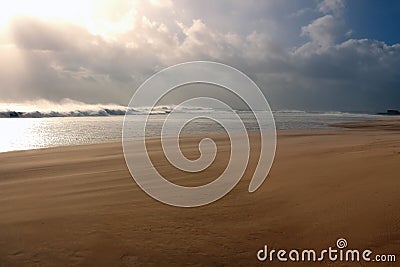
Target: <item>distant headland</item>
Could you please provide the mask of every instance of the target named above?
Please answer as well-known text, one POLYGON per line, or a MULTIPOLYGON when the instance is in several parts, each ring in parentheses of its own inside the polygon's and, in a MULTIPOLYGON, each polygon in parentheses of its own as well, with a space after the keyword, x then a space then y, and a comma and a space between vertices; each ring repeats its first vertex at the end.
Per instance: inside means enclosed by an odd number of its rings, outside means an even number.
POLYGON ((398 110, 390 109, 388 110, 386 111, 388 112, 384 112, 376 113, 379 115, 395 115, 399 116, 400 115, 400 111, 398 110))

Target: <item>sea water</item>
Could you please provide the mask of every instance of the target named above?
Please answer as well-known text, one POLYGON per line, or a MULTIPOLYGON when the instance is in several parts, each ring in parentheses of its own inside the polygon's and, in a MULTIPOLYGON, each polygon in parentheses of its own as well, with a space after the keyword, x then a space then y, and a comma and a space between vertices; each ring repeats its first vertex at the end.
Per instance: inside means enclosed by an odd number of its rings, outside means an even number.
MULTIPOLYGON (((121 140, 124 116, 82 116, 78 117, 53 117, 31 118, 0 118, 0 152, 34 149, 50 147, 108 142, 121 140)), ((275 111, 274 116, 277 130, 293 130, 324 129, 329 128, 332 123, 361 121, 382 118, 382 116, 366 114, 358 114, 334 112, 314 112, 292 111, 275 111)), ((225 131, 220 125, 209 119, 197 119, 187 124, 181 134, 216 133, 221 133, 225 131)), ((154 114, 149 121, 146 130, 146 136, 159 136, 162 124, 168 114, 154 114)), ((250 131, 256 131, 259 126, 250 112, 238 112, 246 127, 250 131)), ((193 116, 193 112, 189 114, 183 112, 175 118, 177 125, 193 116)), ((142 114, 131 114, 126 119, 137 121, 146 119, 146 116, 142 114)), ((129 130, 133 136, 139 138, 143 136, 142 130, 133 128, 129 130)), ((215 111, 198 111, 200 116, 207 116, 207 112, 213 112, 215 111)))

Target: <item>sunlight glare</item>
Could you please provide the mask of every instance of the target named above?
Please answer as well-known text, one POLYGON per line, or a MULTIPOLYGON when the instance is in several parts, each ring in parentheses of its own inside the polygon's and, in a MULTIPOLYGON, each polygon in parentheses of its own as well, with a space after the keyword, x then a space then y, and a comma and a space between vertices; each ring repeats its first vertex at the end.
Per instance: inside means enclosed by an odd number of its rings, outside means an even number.
POLYGON ((43 0, 30 1, 28 0, 16 0, 12 1, 8 1, 1 6, 0 11, 0 28, 8 26, 13 19, 19 16, 27 16, 34 17, 46 20, 58 20, 65 21, 85 27, 90 32, 108 37, 125 32, 133 27, 138 1, 134 0, 124 1, 109 1, 103 0, 99 1, 93 0, 73 0, 65 1, 43 0))

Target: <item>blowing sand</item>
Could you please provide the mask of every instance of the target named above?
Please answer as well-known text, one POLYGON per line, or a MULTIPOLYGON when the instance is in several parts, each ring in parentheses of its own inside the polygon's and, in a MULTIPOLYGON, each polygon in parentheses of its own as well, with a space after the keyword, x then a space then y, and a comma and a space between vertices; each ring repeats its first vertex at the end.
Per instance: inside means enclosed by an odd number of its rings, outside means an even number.
MULTIPOLYGON (((335 247, 337 238, 346 238, 350 248, 369 249, 376 254, 397 254, 397 265, 400 257, 400 127, 381 127, 379 122, 367 122, 368 128, 363 124, 342 125, 353 129, 340 129, 296 132, 290 131, 279 132, 276 158, 268 178, 255 193, 248 193, 247 189, 257 158, 257 143, 253 142, 252 158, 248 170, 238 186, 221 200, 200 208, 178 208, 161 204, 145 194, 132 179, 125 164, 120 143, 53 148, 0 154, 0 266, 138 266, 147 265, 160 266, 201 265, 211 266, 258 265, 256 254, 264 245, 277 249, 300 249, 311 248, 318 250, 335 247)), ((207 171, 190 176, 167 165, 157 139, 148 144, 158 170, 177 184, 190 185, 205 184, 219 175, 226 164, 229 153, 229 143, 223 135, 214 136, 219 150, 216 162, 207 171)), ((198 157, 197 144, 198 136, 183 138, 182 145, 188 157, 198 157)), ((282 263, 275 261, 263 264, 269 266, 310 266, 310 263, 282 263)), ((366 266, 372 263, 345 263, 336 262, 334 266, 366 266)), ((378 266, 397 266, 394 262, 378 266)))

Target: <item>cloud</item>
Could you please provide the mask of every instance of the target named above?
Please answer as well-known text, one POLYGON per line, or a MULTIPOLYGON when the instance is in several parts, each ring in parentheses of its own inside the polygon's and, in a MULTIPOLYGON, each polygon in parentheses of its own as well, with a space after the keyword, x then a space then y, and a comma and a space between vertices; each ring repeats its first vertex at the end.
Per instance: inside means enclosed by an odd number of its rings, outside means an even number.
POLYGON ((312 22, 308 25, 301 28, 303 36, 308 36, 314 42, 322 46, 332 45, 338 36, 343 35, 343 28, 344 24, 342 20, 338 20, 338 19, 331 15, 325 15, 325 16, 318 18, 312 22))
POLYGON ((66 98, 70 98, 90 102, 112 101, 123 104, 133 92, 136 87, 159 68, 184 61, 202 59, 217 60, 233 58, 246 51, 240 58, 244 56, 255 59, 261 59, 265 45, 262 35, 255 32, 243 37, 232 33, 220 33, 209 28, 200 20, 195 20, 189 25, 178 23, 184 37, 180 42, 176 33, 170 31, 165 24, 151 20, 143 16, 136 21, 134 30, 121 35, 119 41, 111 41, 91 33, 82 27, 66 23, 55 23, 33 18, 20 17, 13 22, 11 30, 15 46, 13 50, 21 53, 22 63, 27 72, 12 89, 3 93, 3 98, 13 98, 17 92, 22 99, 39 98, 47 98, 54 101, 66 98))
POLYGON ((170 0, 150 0, 150 2, 153 6, 158 7, 169 7, 169 8, 173 6, 173 2, 170 0))
POLYGON ((295 18, 303 16, 308 13, 310 13, 314 11, 312 8, 308 7, 304 8, 302 8, 298 10, 297 10, 289 15, 288 17, 291 18, 295 18))
POLYGON ((351 34, 351 30, 346 29, 345 21, 342 16, 342 12, 345 7, 344 0, 324 0, 317 5, 317 10, 323 14, 322 16, 318 17, 312 21, 308 25, 301 27, 301 35, 306 36, 310 38, 314 48, 319 46, 324 47, 332 45, 339 39, 346 35, 348 36, 351 34))
MULTIPOLYGON (((113 103, 126 105, 134 91, 143 81, 162 68, 189 60, 213 60, 232 65, 252 77, 267 96, 273 108, 336 110, 376 110, 399 106, 395 103, 400 96, 400 78, 396 70, 400 69, 400 44, 388 45, 381 41, 362 39, 347 39, 348 29, 341 13, 346 5, 341 1, 323 1, 315 6, 300 6, 301 2, 263 1, 248 5, 241 2, 212 2, 213 10, 207 13, 203 4, 194 3, 197 9, 193 11, 187 3, 178 1, 162 6, 144 2, 135 10, 130 6, 116 8, 123 13, 124 21, 130 21, 124 31, 111 35, 98 33, 83 25, 63 21, 22 16, 13 20, 9 29, 9 42, 0 45, 0 89, 2 102, 9 101, 44 99, 58 101, 68 98, 88 103, 113 103), (287 18, 301 9, 317 12, 295 19, 295 24, 290 25, 287 18), (286 42, 282 36, 292 37, 286 42), (266 18, 267 13, 272 15, 266 18)), ((118 17, 112 17, 113 22, 118 23, 118 17)))
POLYGON ((41 21, 35 19, 29 18, 25 18, 21 19, 15 19, 13 25, 12 23, 13 28, 12 29, 13 37, 17 46, 23 49, 32 50, 39 50, 50 51, 61 50, 64 48, 65 40, 64 36, 60 36, 57 32, 59 29, 50 24, 47 24, 41 21))
POLYGON ((343 0, 323 0, 323 1, 319 3, 317 7, 319 11, 325 14, 332 13, 337 14, 342 12, 345 7, 345 1, 343 0))

